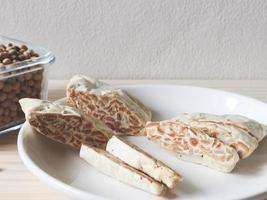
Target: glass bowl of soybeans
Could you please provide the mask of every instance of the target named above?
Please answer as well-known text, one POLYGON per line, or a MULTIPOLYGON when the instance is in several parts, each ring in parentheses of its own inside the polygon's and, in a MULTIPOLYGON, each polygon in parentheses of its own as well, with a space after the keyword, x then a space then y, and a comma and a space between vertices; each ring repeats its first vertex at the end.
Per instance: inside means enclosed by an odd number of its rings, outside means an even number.
POLYGON ((18 129, 25 120, 24 115, 18 101, 22 98, 30 98, 47 99, 48 90, 47 88, 49 71, 49 67, 55 60, 54 55, 49 51, 43 47, 32 45, 28 43, 4 36, 0 36, 0 134, 6 133, 18 129))

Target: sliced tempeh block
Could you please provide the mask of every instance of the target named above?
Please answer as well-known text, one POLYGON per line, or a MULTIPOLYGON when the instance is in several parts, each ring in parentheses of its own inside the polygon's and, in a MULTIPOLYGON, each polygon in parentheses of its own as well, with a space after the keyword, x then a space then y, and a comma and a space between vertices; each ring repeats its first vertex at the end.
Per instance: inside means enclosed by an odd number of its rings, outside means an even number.
POLYGON ((163 163, 154 158, 150 155, 135 145, 131 144, 125 140, 116 136, 113 136, 108 142, 106 148, 107 151, 120 159, 124 162, 133 167, 147 174, 156 180, 163 183, 170 188, 174 188, 176 186, 177 182, 182 180, 182 177, 177 173, 173 170, 168 167, 163 163))
POLYGON ((229 123, 230 122, 226 123, 227 119, 222 116, 217 116, 209 114, 200 113, 196 113, 192 114, 183 113, 171 120, 179 121, 197 129, 200 129, 211 137, 217 138, 224 143, 234 148, 238 153, 241 159, 245 158, 252 154, 258 146, 258 142, 256 138, 243 129, 237 127, 229 123), (218 123, 219 119, 222 122, 218 123), (216 121, 214 120, 216 116, 216 121))
POLYGON ((166 187, 152 178, 147 175, 128 165, 116 157, 109 153, 103 150, 85 145, 81 145, 80 156, 82 158, 91 165, 97 170, 104 174, 114 178, 122 182, 143 190, 151 193, 157 195, 162 195, 166 192, 166 187))
POLYGON ((255 137, 256 137, 259 142, 265 138, 267 134, 267 127, 263 124, 260 123, 255 120, 243 116, 237 115, 223 115, 223 117, 225 117, 228 123, 231 123, 232 125, 244 130, 248 132, 255 137))
POLYGON ((143 129, 145 125, 146 121, 151 120, 151 112, 143 105, 136 99, 131 97, 124 92, 120 89, 113 88, 97 80, 87 77, 81 75, 77 75, 72 78, 68 84, 67 88, 67 92, 68 102, 73 106, 79 109, 86 114, 94 117, 102 121, 109 127, 115 131, 119 135, 144 135, 143 129))
POLYGON ((214 123, 221 124, 224 126, 229 127, 234 127, 242 130, 246 132, 257 139, 259 141, 260 141, 267 135, 266 126, 256 121, 246 117, 238 115, 217 115, 206 113, 194 113, 192 114, 183 114, 184 116, 189 115, 186 117, 197 121, 198 121, 214 123))
POLYGON ((108 139, 112 137, 113 131, 106 126, 105 124, 98 120, 85 116, 76 109, 66 105, 62 103, 55 103, 47 101, 37 99, 23 98, 19 102, 25 114, 27 120, 32 127, 40 133, 55 141, 71 146, 79 150, 81 143, 87 143, 94 146, 101 148, 105 148, 108 139))
POLYGON ((225 144, 219 140, 211 137, 204 132, 199 129, 192 128, 185 124, 181 122, 177 121, 167 120, 168 121, 154 122, 148 122, 146 126, 146 132, 148 138, 159 143, 164 147, 178 154, 181 159, 201 164, 220 171, 225 172, 230 172, 234 168, 236 164, 239 160, 239 157, 235 149, 225 144))

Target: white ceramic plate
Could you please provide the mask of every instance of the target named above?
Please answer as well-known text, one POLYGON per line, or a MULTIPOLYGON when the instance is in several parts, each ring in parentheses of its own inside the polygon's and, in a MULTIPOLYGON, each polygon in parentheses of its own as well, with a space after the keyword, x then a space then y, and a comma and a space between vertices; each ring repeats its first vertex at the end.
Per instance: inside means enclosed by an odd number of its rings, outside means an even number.
MULTIPOLYGON (((255 197, 257 195, 262 198, 267 190, 267 139, 262 142, 257 150, 248 158, 239 162, 235 170, 230 174, 226 174, 215 171, 206 167, 178 160, 175 155, 161 148, 159 145, 147 140, 143 137, 129 137, 129 140, 133 142, 167 164, 174 169, 181 173, 184 177, 184 181, 180 183, 173 191, 168 193, 166 197, 157 197, 142 191, 123 184, 106 176, 101 174, 91 167, 78 157, 78 152, 48 139, 41 135, 33 133, 29 125, 24 124, 20 131, 18 139, 18 148, 21 158, 30 171, 42 180, 53 187, 77 199, 119 199, 123 200, 138 199, 162 199, 166 198, 175 199, 239 199, 255 197)), ((131 94, 139 99, 153 110, 154 120, 161 120, 171 118, 182 112, 205 112, 217 114, 240 114, 254 119, 267 125, 267 105, 254 99, 227 92, 203 88, 171 85, 138 85, 136 86, 119 86, 131 94)))

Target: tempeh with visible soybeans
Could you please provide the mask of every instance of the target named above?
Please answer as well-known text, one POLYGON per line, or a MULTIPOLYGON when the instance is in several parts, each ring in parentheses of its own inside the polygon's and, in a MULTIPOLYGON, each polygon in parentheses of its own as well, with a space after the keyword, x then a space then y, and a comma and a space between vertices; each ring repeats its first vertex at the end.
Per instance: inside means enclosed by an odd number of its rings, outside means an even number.
POLYGON ((239 160, 239 157, 235 149, 225 144, 219 140, 211 137, 204 132, 198 129, 189 126, 181 122, 177 121, 165 120, 167 121, 155 122, 147 122, 146 127, 146 131, 148 139, 160 143, 162 147, 177 153, 179 158, 185 160, 204 165, 222 172, 228 172, 232 171, 236 164, 239 160))
MULTIPOLYGON (((205 113, 195 113, 191 114, 183 113, 172 119, 174 121, 179 121, 197 129, 199 129, 207 134, 211 137, 217 138, 224 143, 234 148, 238 153, 240 158, 243 159, 251 155, 258 146, 258 140, 252 135, 247 131, 234 125, 234 121, 230 120, 223 116, 214 115, 205 113)), ((234 116, 231 117, 234 118, 234 116)))
POLYGON ((117 135, 144 135, 143 129, 145 125, 146 121, 151 120, 151 112, 142 104, 136 99, 131 97, 123 91, 121 89, 113 88, 104 83, 94 79, 81 75, 77 75, 72 77, 67 86, 67 91, 68 103, 77 108, 86 114, 96 118, 102 121, 110 128, 115 131, 117 135))
POLYGON ((100 121, 94 119, 84 115, 74 108, 61 103, 51 102, 37 99, 23 98, 19 102, 25 114, 27 120, 32 127, 40 133, 53 140, 73 147, 79 149, 82 143, 86 143, 104 149, 108 140, 108 139, 112 137, 113 131, 100 121))

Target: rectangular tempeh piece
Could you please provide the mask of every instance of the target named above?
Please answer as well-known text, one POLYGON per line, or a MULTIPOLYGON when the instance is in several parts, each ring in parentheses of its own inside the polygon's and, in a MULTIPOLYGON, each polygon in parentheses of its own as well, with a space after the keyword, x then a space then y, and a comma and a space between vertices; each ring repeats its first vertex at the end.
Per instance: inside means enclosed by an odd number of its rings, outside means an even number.
POLYGON ((170 188, 174 188, 176 186, 177 182, 182 180, 182 177, 177 173, 173 170, 168 167, 163 163, 162 162, 157 160, 147 153, 135 145, 131 144, 125 140, 116 136, 113 136, 108 142, 106 148, 107 151, 120 159, 124 162, 133 167, 147 174, 156 180, 163 183, 170 188))
POLYGON ((98 119, 105 123, 108 127, 115 131, 119 135, 144 135, 144 131, 143 131, 146 121, 151 120, 151 112, 143 105, 136 99, 131 97, 127 93, 122 90, 118 88, 113 88, 110 86, 97 80, 81 75, 77 75, 72 77, 68 84, 67 88, 67 92, 68 102, 73 106, 79 109, 87 115, 89 115, 98 119))
POLYGON ((222 172, 230 172, 234 168, 236 164, 239 160, 239 157, 235 149, 223 143, 219 140, 215 138, 210 137, 204 132, 198 129, 193 128, 183 123, 177 121, 165 120, 167 121, 155 122, 147 122, 146 129, 147 137, 153 141, 160 143, 163 147, 172 151, 178 154, 181 159, 193 162, 204 165, 222 172))
POLYGON ((105 148, 107 142, 109 138, 111 138, 113 131, 100 121, 90 117, 84 115, 74 108, 66 105, 62 103, 51 102, 37 99, 23 98, 19 102, 25 114, 27 120, 32 127, 40 133, 51 139, 56 141, 73 147, 79 149, 82 143, 87 143, 91 145, 96 146, 100 148, 105 148))
POLYGON ((97 170, 104 174, 114 178, 121 182, 128 184, 132 186, 151 193, 157 195, 163 195, 166 191, 166 187, 162 184, 156 181, 152 178, 145 174, 128 165, 122 161, 111 154, 101 149, 96 148, 88 146, 83 144, 80 150, 80 157, 82 158, 91 165, 97 170))

